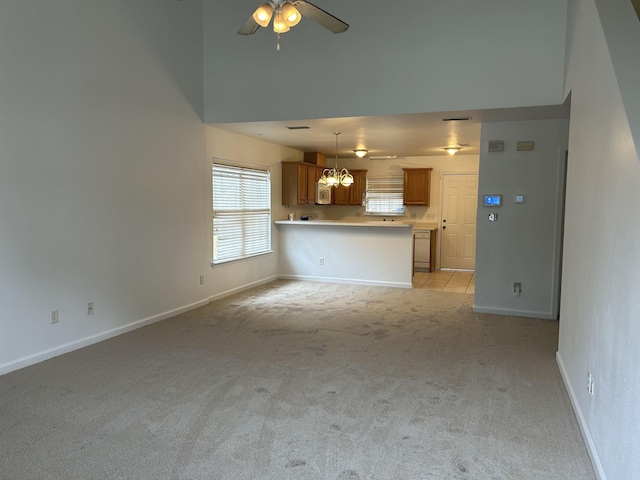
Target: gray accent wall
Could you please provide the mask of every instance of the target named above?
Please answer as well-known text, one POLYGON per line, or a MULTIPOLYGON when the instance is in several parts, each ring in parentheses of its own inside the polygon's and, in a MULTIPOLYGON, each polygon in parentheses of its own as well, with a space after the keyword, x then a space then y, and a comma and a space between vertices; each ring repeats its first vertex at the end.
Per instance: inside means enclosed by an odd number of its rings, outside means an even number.
POLYGON ((479 178, 479 194, 477 224, 475 311, 550 319, 557 318, 559 288, 561 219, 564 184, 564 153, 568 139, 568 120, 540 120, 482 124, 479 178), (502 194, 502 207, 483 207, 483 194, 502 194), (495 140, 504 141, 504 152, 488 152, 488 142, 495 140), (516 144, 522 141, 532 141, 535 147, 530 151, 516 151, 516 144), (516 193, 525 195, 525 203, 514 203, 516 193), (521 295, 514 295, 514 286, 516 282, 521 284, 521 295), (494 222, 489 220, 490 212, 498 216, 494 222))
POLYGON ((566 22, 566 0, 506 1, 454 0, 441 1, 407 0, 400 2, 352 0, 323 0, 320 6, 351 25, 346 32, 334 35, 307 18, 280 37, 281 50, 276 51, 276 36, 271 28, 260 28, 254 35, 240 36, 235 33, 260 2, 204 0, 205 43, 205 116, 207 123, 213 123, 415 113, 454 110, 561 104, 566 22))

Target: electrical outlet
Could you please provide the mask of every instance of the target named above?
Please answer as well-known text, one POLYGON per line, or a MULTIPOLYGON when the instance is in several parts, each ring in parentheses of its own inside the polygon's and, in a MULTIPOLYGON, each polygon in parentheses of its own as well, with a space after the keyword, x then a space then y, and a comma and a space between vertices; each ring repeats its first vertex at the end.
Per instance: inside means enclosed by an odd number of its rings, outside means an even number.
POLYGON ((205 284, 205 275, 200 275, 200 284, 205 284))
POLYGON ((324 257, 320 257, 319 260, 319 265, 324 265, 324 257))
POLYGON ((522 291, 522 287, 520 282, 514 282, 513 286, 513 290, 514 296, 520 296, 522 291))
POLYGON ((54 309, 50 311, 50 323, 53 324, 58 323, 59 319, 59 314, 58 309, 54 309))
POLYGON ((87 315, 91 315, 94 314, 94 302, 89 302, 87 305, 87 315))

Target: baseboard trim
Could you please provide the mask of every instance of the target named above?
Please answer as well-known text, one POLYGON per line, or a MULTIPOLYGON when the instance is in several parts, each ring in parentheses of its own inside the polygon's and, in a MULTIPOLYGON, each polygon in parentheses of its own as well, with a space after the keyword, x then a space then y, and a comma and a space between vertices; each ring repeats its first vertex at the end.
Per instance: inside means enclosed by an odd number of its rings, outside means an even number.
POLYGON ((223 292, 213 295, 209 297, 209 302, 212 302, 252 288, 265 284, 269 283, 276 280, 280 278, 280 277, 276 275, 269 277, 260 280, 227 290, 223 292))
POLYGON ((474 305, 472 308, 473 312, 478 313, 484 313, 502 315, 545 319, 550 320, 558 320, 555 316, 549 312, 545 312, 524 310, 507 309, 499 308, 483 307, 474 305))
POLYGON ((372 281, 368 280, 327 277, 322 277, 299 275, 280 275, 279 278, 284 279, 305 281, 309 281, 342 284, 360 285, 385 287, 402 288, 412 288, 412 283, 398 282, 372 281))
POLYGON ((607 480, 602 466, 583 414, 574 391, 570 382, 559 351, 556 354, 556 361, 558 365, 564 385, 569 395, 571 403, 577 419, 593 467, 598 480, 607 480))
POLYGON ((40 352, 0 365, 0 376, 44 361, 91 345, 160 321, 203 306, 209 304, 209 299, 206 299, 149 317, 109 330, 74 341, 40 352))

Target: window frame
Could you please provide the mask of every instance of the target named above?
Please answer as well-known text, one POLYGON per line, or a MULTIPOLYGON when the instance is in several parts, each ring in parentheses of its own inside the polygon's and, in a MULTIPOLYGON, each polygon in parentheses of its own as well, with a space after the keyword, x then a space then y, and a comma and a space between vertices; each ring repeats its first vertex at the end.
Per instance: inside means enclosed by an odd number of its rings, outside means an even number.
POLYGON ((406 216, 406 211, 404 203, 403 205, 404 198, 403 194, 404 190, 404 176, 385 175, 383 176, 367 176, 366 183, 366 188, 365 215, 370 216, 406 216), (370 210, 372 203, 382 206, 385 202, 391 207, 387 210, 378 209, 370 210), (382 200, 387 197, 386 202, 382 200), (391 202, 392 198, 395 202, 391 202), (391 206, 395 203, 395 207, 391 206))
POLYGON ((267 166, 247 165, 223 162, 213 160, 211 174, 212 190, 211 199, 212 211, 211 215, 212 235, 211 267, 215 267, 272 253, 271 171, 267 166), (222 239, 230 240, 228 244, 220 246, 222 239))

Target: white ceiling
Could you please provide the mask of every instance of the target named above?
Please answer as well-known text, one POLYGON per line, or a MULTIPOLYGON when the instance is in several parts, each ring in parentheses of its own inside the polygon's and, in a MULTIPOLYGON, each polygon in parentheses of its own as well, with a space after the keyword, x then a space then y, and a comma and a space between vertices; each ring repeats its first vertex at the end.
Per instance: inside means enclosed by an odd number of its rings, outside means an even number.
POLYGON ((430 156, 446 154, 443 149, 448 146, 463 146, 458 155, 480 155, 480 132, 482 122, 492 122, 569 118, 569 100, 564 105, 484 110, 362 117, 352 117, 216 124, 216 127, 302 151, 319 151, 331 156, 336 155, 336 137, 333 132, 341 132, 338 138, 338 157, 355 157, 353 150, 361 147, 369 151, 368 156, 430 156), (460 117, 471 116, 469 121, 443 121, 443 118, 460 117), (291 130, 286 127, 306 125, 310 129, 291 130))

